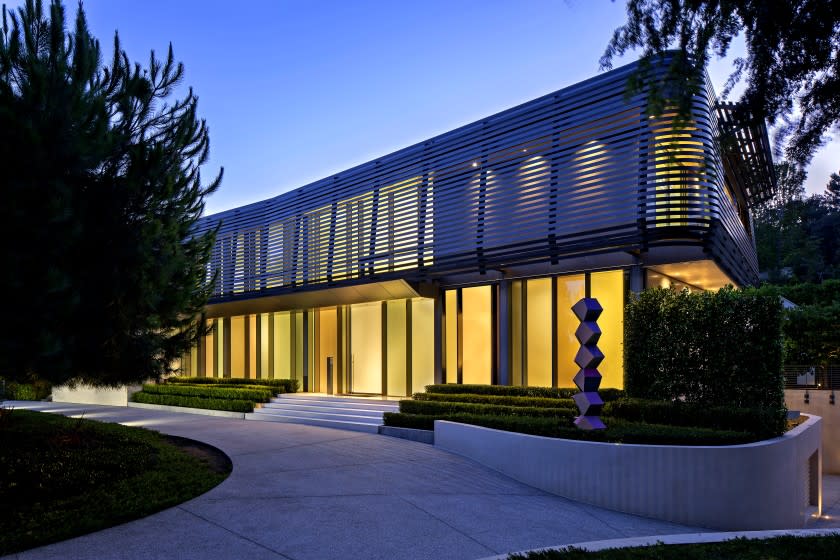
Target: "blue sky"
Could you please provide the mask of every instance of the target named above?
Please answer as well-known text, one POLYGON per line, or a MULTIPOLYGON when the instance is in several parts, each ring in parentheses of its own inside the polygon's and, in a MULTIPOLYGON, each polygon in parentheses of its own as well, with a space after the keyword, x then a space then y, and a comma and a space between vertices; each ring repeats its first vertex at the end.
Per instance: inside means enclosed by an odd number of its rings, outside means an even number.
MULTIPOLYGON (((208 179, 223 165, 226 171, 222 187, 206 201, 208 214, 276 195, 597 74, 599 59, 614 29, 624 22, 624 2, 601 0, 450 0, 332 1, 252 0, 241 2, 206 0, 86 0, 84 4, 92 33, 101 40, 105 57, 110 55, 114 30, 118 30, 128 56, 146 65, 151 48, 164 55, 169 42, 186 68, 185 84, 192 86, 199 97, 199 111, 210 127, 211 157, 203 172, 208 179)), ((823 148, 809 170, 808 191, 821 193, 831 173, 840 169, 840 141, 823 148)), ((709 70, 718 92, 728 74, 725 60, 709 70)))

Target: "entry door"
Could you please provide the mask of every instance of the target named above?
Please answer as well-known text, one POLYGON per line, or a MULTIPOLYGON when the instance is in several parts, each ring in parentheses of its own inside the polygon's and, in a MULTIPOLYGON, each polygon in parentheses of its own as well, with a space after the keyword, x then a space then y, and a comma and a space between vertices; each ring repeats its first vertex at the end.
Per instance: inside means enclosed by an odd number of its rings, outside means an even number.
POLYGON ((357 393, 382 394, 382 304, 378 303, 354 305, 350 309, 350 339, 351 343, 350 370, 350 392, 357 393))

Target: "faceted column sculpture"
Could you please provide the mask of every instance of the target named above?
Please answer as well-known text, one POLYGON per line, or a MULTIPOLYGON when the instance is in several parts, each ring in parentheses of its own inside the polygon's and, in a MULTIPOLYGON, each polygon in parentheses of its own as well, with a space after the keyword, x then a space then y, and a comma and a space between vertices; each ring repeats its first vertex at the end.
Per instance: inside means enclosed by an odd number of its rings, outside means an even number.
POLYGON ((596 346, 602 332, 596 322, 603 309, 595 298, 583 298, 572 307, 572 311, 581 322, 575 334, 581 346, 574 360, 580 369, 574 378, 574 382, 581 392, 574 395, 574 399, 580 411, 580 415, 573 421, 579 429, 588 430, 605 429, 606 427, 598 416, 603 406, 603 402, 597 391, 602 378, 597 368, 604 358, 603 352, 596 346))

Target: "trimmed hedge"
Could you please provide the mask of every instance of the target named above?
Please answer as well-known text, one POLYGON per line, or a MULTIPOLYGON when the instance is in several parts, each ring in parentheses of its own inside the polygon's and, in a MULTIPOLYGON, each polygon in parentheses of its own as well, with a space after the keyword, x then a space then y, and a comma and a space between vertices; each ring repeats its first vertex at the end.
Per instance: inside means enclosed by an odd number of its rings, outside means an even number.
POLYGON ((253 411, 255 404, 253 401, 243 400, 206 398, 172 395, 151 394, 140 392, 134 394, 132 398, 134 402, 152 404, 227 411, 248 413, 253 411))
POLYGON ((437 415, 448 415, 464 413, 477 415, 541 417, 573 419, 579 412, 573 408, 555 408, 520 406, 513 406, 456 402, 427 401, 419 400, 402 400, 399 404, 400 412, 412 414, 437 415))
POLYGON ((781 323, 782 309, 779 298, 754 290, 736 290, 728 287, 715 292, 690 293, 686 291, 652 289, 632 295, 625 311, 624 357, 626 393, 633 397, 669 401, 680 399, 708 406, 760 407, 777 409, 784 408, 781 323))
POLYGON ((465 413, 457 413, 445 415, 435 414, 414 414, 385 412, 384 417, 384 425, 427 430, 434 430, 434 420, 444 420, 482 426, 497 429, 536 435, 542 435, 552 437, 559 430, 561 422, 570 422, 569 419, 536 417, 484 415, 465 413))
POLYGON ((232 378, 194 377, 189 377, 180 376, 176 377, 171 377, 166 380, 167 383, 176 384, 237 385, 255 385, 271 387, 282 393, 293 393, 298 391, 299 387, 299 382, 295 379, 254 379, 232 378))
POLYGON ((570 421, 556 418, 540 418, 516 416, 503 416, 481 415, 463 413, 448 415, 428 415, 397 413, 384 413, 384 425, 429 430, 434 430, 434 420, 444 420, 527 434, 568 439, 618 443, 633 443, 655 445, 731 445, 752 442, 757 439, 751 434, 737 431, 637 423, 614 418, 603 418, 608 429, 587 431, 576 428, 570 421))
POLYGON ((419 401, 437 401, 488 404, 515 406, 539 407, 550 408, 575 408, 574 399, 558 398, 528 397, 497 395, 459 394, 425 393, 417 393, 413 395, 413 399, 419 401))
MULTIPOLYGON (((527 387, 515 386, 458 384, 436 384, 426 386, 426 393, 447 394, 467 394, 513 396, 568 399, 580 391, 576 388, 527 387)), ((624 396, 624 391, 617 389, 608 388, 599 390, 600 397, 607 402, 624 396)))
POLYGON ((782 408, 740 408, 728 406, 722 407, 709 407, 677 401, 668 402, 626 398, 606 403, 603 412, 604 416, 614 417, 629 421, 678 426, 693 426, 713 429, 743 431, 753 434, 758 439, 767 439, 781 435, 786 431, 786 410, 782 408))
POLYGON ((165 384, 159 385, 149 384, 143 386, 143 393, 150 394, 185 396, 204 398, 242 400, 258 402, 268 402, 274 395, 273 391, 269 388, 264 387, 259 389, 220 387, 209 385, 191 385, 165 384))

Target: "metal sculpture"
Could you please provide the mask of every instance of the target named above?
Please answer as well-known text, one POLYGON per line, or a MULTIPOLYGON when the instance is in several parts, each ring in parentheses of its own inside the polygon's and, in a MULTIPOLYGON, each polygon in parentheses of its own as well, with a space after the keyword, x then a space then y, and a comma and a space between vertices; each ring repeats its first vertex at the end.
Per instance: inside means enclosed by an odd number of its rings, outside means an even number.
POLYGON ((574 423, 579 429, 588 430, 606 429, 605 425, 598 416, 604 404, 598 392, 599 387, 602 377, 597 368, 604 358, 604 355, 596 345, 602 333, 596 321, 604 309, 595 298, 582 298, 571 309, 581 323, 574 334, 581 345, 574 361, 580 368, 574 378, 574 382, 581 392, 574 395, 575 402, 580 412, 574 423))

